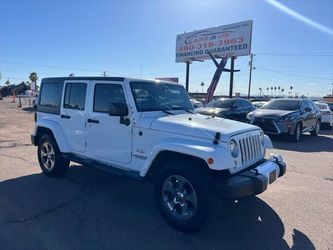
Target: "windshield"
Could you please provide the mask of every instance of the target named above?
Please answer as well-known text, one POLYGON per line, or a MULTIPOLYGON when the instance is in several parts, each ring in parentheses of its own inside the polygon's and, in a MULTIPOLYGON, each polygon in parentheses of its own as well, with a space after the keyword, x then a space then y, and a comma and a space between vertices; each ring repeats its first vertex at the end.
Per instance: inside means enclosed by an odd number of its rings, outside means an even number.
POLYGON ((138 112, 152 111, 175 110, 193 110, 193 107, 189 99, 188 95, 186 91, 182 85, 169 84, 165 83, 147 82, 130 82, 131 89, 136 105, 138 112))
POLYGON ((273 100, 271 101, 265 105, 262 106, 261 109, 265 109, 280 110, 289 110, 287 111, 298 110, 300 107, 300 101, 298 100, 273 100))
POLYGON ((222 108, 232 108, 234 104, 235 100, 236 99, 217 99, 219 100, 215 100, 207 104, 207 107, 222 108))

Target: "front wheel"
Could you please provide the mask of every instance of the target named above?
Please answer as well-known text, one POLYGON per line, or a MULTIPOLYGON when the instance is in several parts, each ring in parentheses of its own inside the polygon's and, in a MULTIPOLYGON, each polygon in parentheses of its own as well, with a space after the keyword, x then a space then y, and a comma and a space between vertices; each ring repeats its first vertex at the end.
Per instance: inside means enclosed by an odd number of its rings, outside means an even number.
POLYGON ((313 130, 309 133, 313 136, 318 136, 320 129, 320 122, 321 121, 317 120, 314 130, 313 130))
POLYGON ((298 123, 295 128, 294 135, 292 135, 292 140, 295 142, 299 142, 301 138, 302 132, 302 127, 300 123, 298 123))
POLYGON ((209 185, 209 179, 203 168, 205 166, 196 166, 198 167, 184 165, 189 163, 184 162, 181 164, 177 162, 170 162, 165 165, 155 178, 155 200, 158 208, 162 216, 170 226, 178 230, 187 233, 192 233, 200 230, 205 223, 206 223, 209 212, 211 192, 209 185))
POLYGON ((55 140, 51 136, 47 135, 45 135, 39 140, 38 149, 38 158, 39 164, 44 174, 51 177, 58 177, 63 176, 66 172, 69 166, 69 161, 64 159, 63 158, 55 140))

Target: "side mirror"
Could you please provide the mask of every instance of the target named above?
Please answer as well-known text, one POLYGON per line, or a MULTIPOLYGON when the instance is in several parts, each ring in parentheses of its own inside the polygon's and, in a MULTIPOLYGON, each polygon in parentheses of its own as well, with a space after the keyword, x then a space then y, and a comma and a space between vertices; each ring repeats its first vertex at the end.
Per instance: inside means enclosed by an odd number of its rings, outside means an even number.
POLYGON ((109 109, 109 115, 112 116, 119 116, 120 118, 120 124, 125 124, 123 125, 129 126, 130 124, 130 119, 124 117, 128 115, 128 108, 126 104, 124 103, 111 103, 109 109))
POLYGON ((232 107, 232 110, 236 110, 238 107, 239 106, 235 105, 232 107))
POLYGON ((311 112, 313 110, 310 108, 306 107, 304 110, 304 112, 311 112))
POLYGON ((109 110, 109 115, 112 116, 118 116, 123 117, 128 115, 128 109, 126 104, 124 103, 112 103, 111 105, 110 103, 109 110))

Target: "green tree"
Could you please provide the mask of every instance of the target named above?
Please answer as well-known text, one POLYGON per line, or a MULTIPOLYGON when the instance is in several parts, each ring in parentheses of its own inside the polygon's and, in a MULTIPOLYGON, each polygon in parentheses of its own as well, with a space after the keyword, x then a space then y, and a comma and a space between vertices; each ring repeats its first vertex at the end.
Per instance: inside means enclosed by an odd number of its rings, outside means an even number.
POLYGON ((9 85, 11 84, 9 80, 9 78, 5 83, 5 84, 7 87, 7 95, 10 95, 9 85))
POLYGON ((37 90, 37 84, 38 76, 36 72, 32 72, 29 77, 29 79, 30 79, 32 83, 33 81, 37 90))
POLYGON ((205 84, 203 83, 205 82, 201 82, 200 86, 202 87, 202 94, 204 92, 203 89, 205 84))

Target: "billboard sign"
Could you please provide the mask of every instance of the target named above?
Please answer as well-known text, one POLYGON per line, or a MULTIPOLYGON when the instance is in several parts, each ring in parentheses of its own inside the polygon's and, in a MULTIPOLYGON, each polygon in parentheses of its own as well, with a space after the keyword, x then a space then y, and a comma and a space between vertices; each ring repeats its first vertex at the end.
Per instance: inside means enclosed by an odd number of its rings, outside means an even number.
POLYGON ((191 32, 177 35, 176 42, 176 62, 183 62, 210 59, 208 52, 215 56, 221 57, 242 56, 249 55, 251 51, 252 20, 206 29, 191 32))

